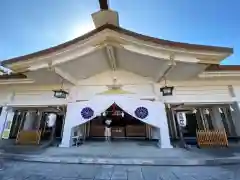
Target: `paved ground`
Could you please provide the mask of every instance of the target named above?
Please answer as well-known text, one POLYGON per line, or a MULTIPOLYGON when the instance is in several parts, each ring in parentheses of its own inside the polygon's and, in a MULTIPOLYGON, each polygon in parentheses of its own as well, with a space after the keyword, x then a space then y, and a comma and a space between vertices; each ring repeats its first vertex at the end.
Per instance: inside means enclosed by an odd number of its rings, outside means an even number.
POLYGON ((150 180, 236 180, 240 179, 240 165, 230 166, 224 166, 218 167, 214 166, 210 167, 203 166, 195 167, 189 167, 153 166, 130 166, 96 165, 89 165, 65 164, 35 163, 19 162, 9 161, 4 163, 4 169, 0 171, 0 179, 3 180, 84 180, 150 180))
POLYGON ((157 142, 137 141, 118 141, 116 142, 114 141, 109 143, 107 142, 86 142, 82 145, 78 147, 64 148, 50 147, 45 150, 42 155, 54 157, 61 157, 67 155, 70 157, 82 156, 87 157, 109 157, 132 158, 153 158, 182 157, 190 158, 198 156, 203 158, 206 157, 211 157, 206 154, 195 153, 195 151, 187 151, 181 148, 175 148, 167 149, 169 148, 162 149, 157 146, 157 142))
POLYGON ((80 157, 109 157, 132 158, 170 158, 176 158, 180 157, 185 158, 192 158, 196 157, 201 158, 210 158, 227 157, 231 157, 240 156, 240 145, 236 146, 231 146, 228 148, 209 148, 199 149, 193 146, 187 151, 181 148, 161 149, 157 146, 157 142, 145 141, 114 141, 110 143, 98 141, 87 141, 82 145, 78 147, 64 148, 53 147, 45 148, 33 146, 7 145, 0 147, 4 152, 18 154, 36 155, 40 155, 48 157, 60 157, 64 156, 73 157, 79 156, 80 157))
POLYGON ((30 151, 33 148, 16 146, 12 148, 3 149, 2 153, 2 157, 9 160, 19 160, 33 162, 51 162, 62 163, 91 164, 130 165, 169 165, 207 165, 240 164, 240 150, 239 146, 235 147, 225 148, 198 149, 193 147, 189 150, 180 148, 162 149, 158 147, 156 142, 138 141, 115 141, 110 143, 106 142, 86 142, 79 147, 63 148, 53 147, 45 148, 38 150, 34 149, 30 151), (18 149, 13 151, 13 154, 11 149, 18 149))

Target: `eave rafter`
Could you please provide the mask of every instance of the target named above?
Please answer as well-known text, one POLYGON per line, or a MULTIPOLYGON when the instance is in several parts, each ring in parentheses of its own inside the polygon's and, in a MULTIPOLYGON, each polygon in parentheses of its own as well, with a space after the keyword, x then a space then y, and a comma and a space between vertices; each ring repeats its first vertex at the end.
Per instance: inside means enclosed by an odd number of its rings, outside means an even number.
MULTIPOLYGON (((170 61, 167 67, 162 74, 161 71, 157 77, 156 77, 155 81, 158 83, 162 81, 174 68, 176 64, 175 59, 174 61, 174 56, 172 53, 169 57, 170 61)), ((163 69, 159 70, 162 71, 162 70, 163 69)))
POLYGON ((112 70, 115 71, 117 68, 117 60, 114 47, 110 45, 106 45, 105 48, 107 59, 109 65, 112 70))
POLYGON ((53 65, 49 64, 49 70, 55 73, 62 78, 66 80, 72 84, 74 85, 78 85, 77 84, 78 81, 68 73, 63 71, 61 68, 52 66, 53 65))

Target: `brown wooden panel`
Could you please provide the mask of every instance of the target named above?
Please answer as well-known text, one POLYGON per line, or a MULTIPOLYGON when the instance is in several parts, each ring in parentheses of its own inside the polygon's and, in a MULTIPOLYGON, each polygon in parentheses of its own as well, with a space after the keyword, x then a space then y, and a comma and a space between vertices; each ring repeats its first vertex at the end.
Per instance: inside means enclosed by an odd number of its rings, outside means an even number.
POLYGON ((39 144, 41 136, 41 131, 27 131, 23 130, 19 132, 16 140, 16 143, 21 144, 37 144, 35 145, 39 144))
POLYGON ((221 130, 197 130, 197 137, 198 145, 201 147, 218 146, 228 146, 228 141, 227 136, 225 130, 225 129, 221 130))
POLYGON ((126 136, 129 137, 146 137, 146 129, 145 125, 127 125, 126 128, 126 136))
POLYGON ((112 127, 111 130, 111 135, 113 138, 116 137, 125 137, 125 128, 123 127, 112 127))
POLYGON ((90 126, 90 130, 89 135, 91 137, 104 137, 104 133, 105 127, 102 125, 95 125, 91 124, 90 126))

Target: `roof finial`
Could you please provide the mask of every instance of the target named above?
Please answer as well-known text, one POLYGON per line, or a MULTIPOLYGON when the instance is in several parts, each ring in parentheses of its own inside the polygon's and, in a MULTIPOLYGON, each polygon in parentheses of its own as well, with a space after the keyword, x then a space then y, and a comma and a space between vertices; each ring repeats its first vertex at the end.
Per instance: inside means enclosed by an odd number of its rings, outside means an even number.
POLYGON ((108 10, 109 8, 108 4, 108 0, 99 0, 100 9, 103 10, 108 10))

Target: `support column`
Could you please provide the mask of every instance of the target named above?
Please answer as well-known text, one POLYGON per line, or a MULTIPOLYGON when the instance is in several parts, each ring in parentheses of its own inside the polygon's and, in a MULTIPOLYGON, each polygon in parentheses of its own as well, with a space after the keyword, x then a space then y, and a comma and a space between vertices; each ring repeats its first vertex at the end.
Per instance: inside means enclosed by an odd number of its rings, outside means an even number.
POLYGON ((232 118, 235 128, 235 129, 237 136, 240 136, 240 123, 239 119, 240 115, 240 104, 239 102, 235 102, 233 103, 235 104, 231 105, 233 109, 232 113, 231 111, 232 118))
POLYGON ((215 129, 223 129, 224 127, 220 113, 218 107, 213 107, 211 112, 210 110, 210 114, 211 114, 213 118, 212 117, 212 121, 214 128, 215 129))
POLYGON ((160 137, 159 142, 161 148, 172 148, 172 146, 170 142, 170 138, 169 134, 168 127, 163 128, 162 126, 160 129, 159 127, 159 133, 160 137))
POLYGON ((70 147, 72 144, 71 138, 72 136, 72 127, 71 120, 72 122, 71 112, 69 111, 72 111, 68 108, 70 108, 68 105, 66 113, 64 126, 63 129, 63 133, 62 140, 60 146, 61 147, 70 147))
MULTIPOLYGON (((172 148, 172 144, 171 146, 169 131, 168 124, 166 112, 165 112, 165 116, 162 116, 161 120, 162 124, 161 122, 161 128, 159 128, 159 136, 160 134, 159 143, 161 148, 172 148)), ((165 111, 165 109, 163 110, 165 111)))
POLYGON ((62 140, 60 146, 61 147, 70 147, 72 143, 71 141, 72 131, 71 125, 70 127, 67 123, 67 118, 64 126, 64 128, 62 140))

